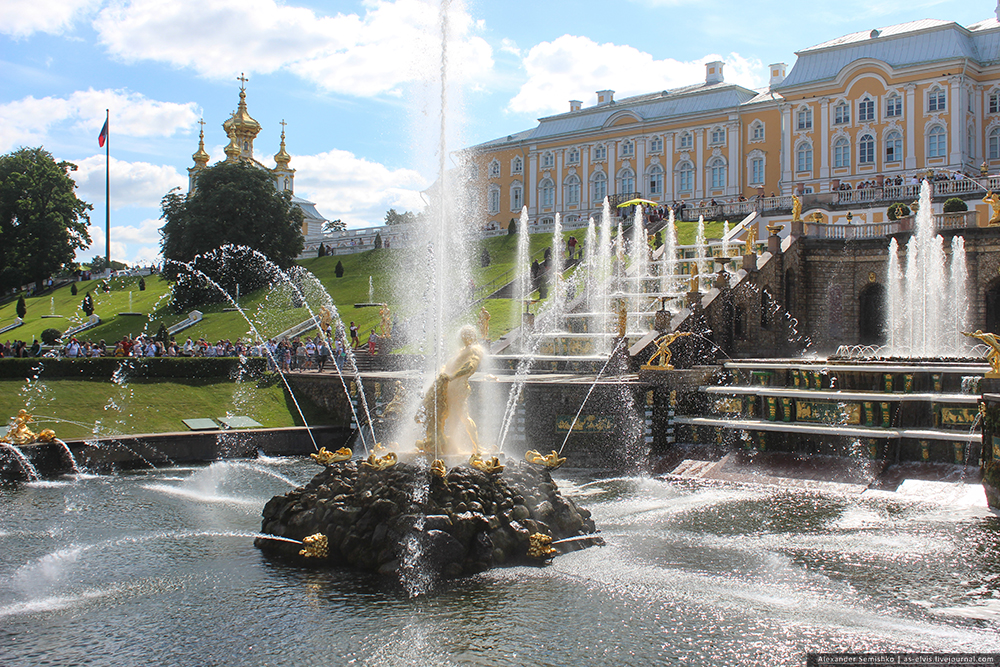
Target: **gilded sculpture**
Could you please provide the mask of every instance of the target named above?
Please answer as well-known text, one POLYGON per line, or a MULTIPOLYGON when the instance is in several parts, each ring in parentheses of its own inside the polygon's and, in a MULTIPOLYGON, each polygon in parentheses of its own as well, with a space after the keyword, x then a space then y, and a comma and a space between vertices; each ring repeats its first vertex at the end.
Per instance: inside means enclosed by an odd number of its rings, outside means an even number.
POLYGON ((627 328, 627 301, 623 298, 619 298, 616 303, 617 327, 617 334, 619 338, 623 338, 626 336, 627 328))
POLYGON ((319 465, 327 466, 332 464, 352 459, 353 454, 352 450, 346 447, 342 447, 334 452, 328 451, 324 446, 317 452, 309 455, 319 465))
POLYGON ((529 536, 529 548, 527 553, 529 557, 540 559, 546 559, 551 558, 558 554, 558 550, 551 546, 552 540, 551 536, 536 532, 529 536))
POLYGON ((800 199, 797 195, 793 194, 792 197, 792 222, 797 222, 801 221, 801 216, 802 204, 800 199))
POLYGON ((37 433, 33 432, 28 426, 29 422, 33 421, 33 417, 25 409, 21 409, 8 428, 6 435, 0 437, 0 443, 5 443, 17 445, 23 445, 37 443, 45 443, 53 441, 56 437, 54 432, 50 429, 45 429, 37 433))
POLYGON ((503 471, 505 466, 500 463, 499 459, 495 456, 486 459, 482 458, 478 452, 471 454, 469 461, 469 465, 483 472, 490 474, 495 474, 503 471))
POLYGON ((992 211, 991 217, 988 223, 991 226, 1000 225, 1000 196, 989 191, 983 199, 982 202, 990 204, 992 211))
POLYGON ((1000 340, 998 340, 997 334, 991 333, 985 333, 979 329, 974 332, 962 332, 965 336, 977 339, 987 345, 988 349, 986 357, 991 367, 991 371, 984 376, 990 378, 1000 378, 1000 340))
POLYGON ((647 363, 640 368, 643 370, 674 370, 674 368, 670 363, 672 356, 670 345, 679 338, 692 335, 692 332, 674 332, 666 334, 655 341, 657 348, 656 352, 652 355, 647 363))
POLYGON ((476 329, 469 324, 461 328, 459 334, 464 346, 441 370, 424 395, 414 419, 418 423, 425 425, 425 437, 417 441, 416 446, 419 451, 441 455, 464 454, 479 452, 477 426, 469 414, 468 401, 471 390, 468 378, 477 371, 485 352, 476 342, 476 329))
POLYGON ((756 253, 756 245, 758 241, 758 226, 756 221, 752 221, 747 228, 745 239, 745 248, 744 250, 745 254, 756 253))
POLYGON ((560 457, 558 453, 553 449, 550 454, 542 456, 537 450, 528 450, 525 455, 525 460, 530 463, 543 466, 549 469, 556 469, 565 463, 566 457, 560 457))
POLYGON ((380 309, 381 323, 381 336, 386 339, 391 338, 392 332, 391 312, 387 304, 383 304, 380 309))
POLYGON ((303 548, 299 551, 299 555, 309 558, 328 558, 328 538, 323 533, 317 533, 306 537, 302 540, 303 548))

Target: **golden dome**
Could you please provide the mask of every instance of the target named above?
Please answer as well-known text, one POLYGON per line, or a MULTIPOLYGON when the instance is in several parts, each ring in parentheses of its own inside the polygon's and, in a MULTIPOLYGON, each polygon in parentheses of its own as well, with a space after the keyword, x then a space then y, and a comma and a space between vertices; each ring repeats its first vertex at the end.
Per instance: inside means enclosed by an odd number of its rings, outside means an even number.
POLYGON ((204 121, 203 119, 198 122, 202 125, 201 126, 198 151, 191 156, 198 167, 206 167, 210 157, 204 148, 204 121))
POLYGON ((227 134, 250 135, 251 138, 256 136, 261 129, 260 124, 249 115, 246 104, 246 94, 244 89, 240 89, 240 101, 237 110, 228 120, 223 123, 223 127, 227 134))
POLYGON ((285 142, 285 134, 284 127, 286 123, 283 119, 281 122, 282 128, 281 139, 279 152, 273 157, 278 166, 287 168, 290 161, 291 157, 286 151, 285 142))

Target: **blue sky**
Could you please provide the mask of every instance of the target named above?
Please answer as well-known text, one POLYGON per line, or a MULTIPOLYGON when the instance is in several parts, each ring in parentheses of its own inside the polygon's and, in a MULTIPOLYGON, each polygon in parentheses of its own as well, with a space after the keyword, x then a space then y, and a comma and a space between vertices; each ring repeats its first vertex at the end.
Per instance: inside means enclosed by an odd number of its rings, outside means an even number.
MULTIPOLYGON (((112 256, 131 263, 156 261, 159 245, 159 200, 174 186, 185 187, 202 116, 205 120, 206 148, 216 161, 227 143, 221 125, 238 103, 238 75, 246 72, 249 111, 264 127, 255 144, 257 159, 272 167, 284 118, 298 195, 315 202, 326 218, 343 218, 352 228, 379 224, 388 208, 419 210, 421 191, 435 178, 437 110, 434 89, 440 43, 438 2, 419 0, 328 2, 301 0, 0 0, 0 153, 41 144, 58 158, 76 163, 79 196, 92 204, 92 247, 77 256, 84 261, 105 251, 104 154, 96 142, 107 108, 111 108, 112 256)), ((568 99, 594 104, 597 90, 609 88, 620 97, 703 81, 705 61, 726 60, 726 79, 751 87, 766 86, 768 63, 795 61, 794 51, 849 33, 926 18, 953 20, 964 26, 995 15, 996 5, 982 1, 840 0, 836 3, 712 0, 452 1, 449 13, 449 150, 531 128, 539 117, 568 110, 568 99)))

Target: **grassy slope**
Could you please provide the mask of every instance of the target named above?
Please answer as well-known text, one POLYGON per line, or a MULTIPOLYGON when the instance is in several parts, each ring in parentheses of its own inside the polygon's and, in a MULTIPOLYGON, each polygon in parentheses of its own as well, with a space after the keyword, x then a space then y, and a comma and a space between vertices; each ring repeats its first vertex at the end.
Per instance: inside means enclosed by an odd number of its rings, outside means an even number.
MULTIPOLYGON (((217 418, 232 414, 251 417, 266 427, 284 427, 302 425, 302 421, 281 384, 267 386, 254 383, 236 384, 227 380, 182 382, 165 380, 147 381, 135 379, 122 386, 109 381, 64 379, 42 380, 28 385, 17 381, 0 381, 0 419, 5 419, 25 407, 37 418, 33 430, 52 428, 59 437, 71 439, 88 437, 93 434, 120 434, 183 431, 188 430, 181 420, 188 418, 217 418)), ((315 425, 330 423, 329 418, 311 403, 298 397, 308 424, 315 425)))

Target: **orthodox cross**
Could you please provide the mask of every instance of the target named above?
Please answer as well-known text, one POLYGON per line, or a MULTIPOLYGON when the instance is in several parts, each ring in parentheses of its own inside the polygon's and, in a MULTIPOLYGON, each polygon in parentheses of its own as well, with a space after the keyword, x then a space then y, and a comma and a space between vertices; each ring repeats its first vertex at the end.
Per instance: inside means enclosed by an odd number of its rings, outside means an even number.
POLYGON ((249 80, 243 75, 245 74, 241 72, 241 76, 236 78, 241 82, 241 86, 240 88, 241 90, 245 90, 245 83, 249 80))

